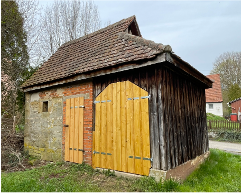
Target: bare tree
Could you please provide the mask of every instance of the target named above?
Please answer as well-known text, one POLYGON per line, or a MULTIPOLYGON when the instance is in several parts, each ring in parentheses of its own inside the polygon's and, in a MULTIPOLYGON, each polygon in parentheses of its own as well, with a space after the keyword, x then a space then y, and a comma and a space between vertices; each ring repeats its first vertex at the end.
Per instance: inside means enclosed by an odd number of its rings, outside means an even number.
POLYGON ((211 70, 211 74, 220 74, 221 83, 222 85, 222 89, 229 89, 230 86, 234 84, 238 84, 240 88, 241 86, 241 52, 226 52, 219 56, 214 63, 214 66, 212 72, 211 70))
POLYGON ((21 12, 23 19, 24 28, 26 32, 27 38, 27 46, 29 57, 29 64, 32 66, 39 66, 43 61, 43 53, 40 47, 41 43, 42 36, 40 23, 41 11, 44 8, 39 5, 39 1, 37 0, 16 0, 17 3, 19 7, 19 11, 21 12))
POLYGON ((80 37, 88 34, 100 29, 100 20, 99 15, 98 8, 93 1, 89 1, 69 0, 64 1, 55 1, 51 6, 45 7, 44 14, 42 18, 42 24, 41 28, 43 33, 42 45, 42 49, 45 53, 45 59, 49 58, 63 43, 76 39, 80 37))
POLYGON ((229 115, 230 113, 230 109, 227 104, 231 99, 234 95, 232 93, 233 88, 237 87, 241 88, 241 52, 228 52, 221 54, 215 61, 213 67, 214 65, 212 72, 211 70, 211 74, 220 74, 221 83, 223 100, 223 111, 224 115, 229 115))

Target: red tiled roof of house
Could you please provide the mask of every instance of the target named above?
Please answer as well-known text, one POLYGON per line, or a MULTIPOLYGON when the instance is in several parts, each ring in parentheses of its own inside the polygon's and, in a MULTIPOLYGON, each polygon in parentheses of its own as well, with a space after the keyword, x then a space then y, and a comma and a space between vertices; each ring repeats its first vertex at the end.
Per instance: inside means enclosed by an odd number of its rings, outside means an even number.
POLYGON ((132 16, 93 33, 72 41, 63 44, 34 74, 22 86, 22 88, 61 79, 85 72, 96 70, 126 62, 135 61, 148 58, 153 58, 158 54, 165 51, 171 52, 171 47, 160 44, 157 44, 152 41, 146 40, 141 37, 128 34, 126 31, 130 25, 134 22, 138 32, 140 35, 137 23, 136 22, 135 16, 132 16))
POLYGON ((212 88, 206 89, 205 90, 206 98, 206 102, 223 102, 221 87, 220 75, 218 74, 214 74, 212 75, 207 75, 208 78, 213 81, 212 88))

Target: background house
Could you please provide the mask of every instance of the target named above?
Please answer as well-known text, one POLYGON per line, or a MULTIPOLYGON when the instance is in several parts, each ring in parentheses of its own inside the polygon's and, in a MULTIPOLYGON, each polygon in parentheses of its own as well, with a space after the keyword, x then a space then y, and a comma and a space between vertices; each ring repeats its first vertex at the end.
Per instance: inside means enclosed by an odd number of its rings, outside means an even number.
POLYGON ((237 114, 237 120, 240 121, 241 121, 241 97, 239 98, 229 102, 228 104, 231 106, 232 113, 235 114, 233 113, 237 114))
POLYGON ((207 75, 208 78, 212 81, 213 81, 212 88, 209 88, 205 90, 206 100, 206 111, 207 113, 211 113, 215 115, 223 117, 223 102, 221 86, 220 75, 218 74, 215 74, 211 75, 207 75))
POLYGON ((212 87, 212 82, 189 64, 173 53, 169 45, 158 44, 152 41, 142 38, 135 16, 117 22, 101 30, 64 44, 39 69, 31 78, 22 85, 23 89, 26 94, 26 114, 24 147, 31 154, 39 156, 43 159, 55 161, 62 160, 78 163, 84 161, 94 167, 103 168, 144 175, 149 175, 151 171, 160 172, 170 172, 169 177, 176 175, 186 175, 194 169, 191 160, 207 155, 209 149, 205 105, 205 89, 212 87), (182 167, 177 171, 172 169, 182 167))

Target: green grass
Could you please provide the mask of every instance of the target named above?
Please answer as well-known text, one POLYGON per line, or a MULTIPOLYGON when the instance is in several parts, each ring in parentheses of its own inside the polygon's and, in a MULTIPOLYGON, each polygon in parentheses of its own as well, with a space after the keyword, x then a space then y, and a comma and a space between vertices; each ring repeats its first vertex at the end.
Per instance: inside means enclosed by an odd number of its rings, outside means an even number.
POLYGON ((122 177, 116 177, 115 174, 109 171, 102 172, 94 170, 89 166, 85 164, 77 164, 63 163, 51 164, 38 168, 21 172, 8 173, 2 172, 1 181, 1 191, 10 192, 57 192, 72 192, 91 191, 93 192, 98 191, 109 192, 113 191, 117 192, 129 191, 127 192, 138 191, 158 192, 165 191, 225 191, 241 191, 241 185, 240 181, 241 177, 241 156, 231 154, 216 150, 211 150, 210 156, 204 164, 202 164, 200 168, 193 173, 181 184, 172 180, 167 180, 162 183, 161 182, 157 183, 153 178, 147 177, 143 177, 139 179, 129 179, 122 177))
POLYGON ((207 113, 207 120, 227 120, 225 118, 218 116, 215 115, 211 113, 207 113))
POLYGON ((188 192, 190 191, 215 192, 219 191, 224 192, 241 192, 241 185, 240 181, 241 177, 241 156, 232 154, 219 150, 215 150, 211 149, 211 153, 209 158, 205 163, 201 165, 199 169, 195 171, 185 180, 183 184, 179 186, 176 190, 181 192, 185 191, 188 192))

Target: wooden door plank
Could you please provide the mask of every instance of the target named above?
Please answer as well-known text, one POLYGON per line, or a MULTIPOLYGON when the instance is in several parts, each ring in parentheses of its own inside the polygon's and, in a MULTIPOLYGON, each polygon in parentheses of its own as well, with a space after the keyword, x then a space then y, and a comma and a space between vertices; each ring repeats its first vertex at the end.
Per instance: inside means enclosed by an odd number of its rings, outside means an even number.
POLYGON ((79 162, 77 162, 81 164, 83 161, 83 151, 79 151, 82 150, 83 150, 83 135, 84 121, 83 117, 84 113, 84 108, 81 106, 84 106, 84 97, 79 97, 79 139, 78 152, 79 158, 78 156, 79 162))
POLYGON ((125 83, 127 82, 121 82, 121 107, 120 105, 121 109, 121 164, 122 168, 121 171, 127 172, 127 161, 128 161, 126 157, 126 100, 126 88, 125 83))
POLYGON ((74 160, 74 155, 73 153, 74 149, 73 151, 74 145, 74 127, 75 129, 74 124, 74 101, 75 103, 74 98, 69 99, 71 100, 70 105, 71 103, 70 107, 71 105, 70 110, 70 162, 73 162, 74 160))
POLYGON ((69 145, 70 138, 69 140, 70 136, 70 132, 69 134, 70 130, 70 99, 66 99, 66 125, 68 125, 68 127, 65 127, 65 161, 70 161, 69 152, 69 148, 70 146, 69 147, 70 143, 69 145))
POLYGON ((115 83, 117 84, 116 89, 117 89, 116 94, 117 94, 116 99, 117 104, 116 109, 116 120, 117 136, 116 142, 117 146, 117 170, 120 171, 121 171, 121 163, 122 165, 121 160, 121 119, 120 104, 121 106, 120 100, 121 90, 120 86, 120 82, 115 83))
MULTIPOLYGON (((143 171, 143 175, 149 175, 149 170, 151 166, 151 161, 149 160, 143 159, 144 158, 150 158, 150 143, 149 126, 149 120, 148 103, 148 98, 144 98, 146 99, 141 99, 141 123, 142 147, 142 154, 143 171)), ((148 92, 142 89, 140 89, 141 91, 141 96, 148 96, 148 92)))
POLYGON ((75 125, 74 130, 74 147, 73 151, 74 155, 74 161, 75 163, 79 163, 78 156, 78 152, 79 136, 79 120, 78 122, 79 116, 79 98, 77 97, 78 98, 74 98, 74 125, 75 125))
POLYGON ((135 142, 134 137, 134 130, 133 123, 134 119, 133 114, 133 85, 131 82, 127 81, 126 85, 127 99, 127 154, 126 154, 128 161, 128 172, 131 173, 135 173, 134 158, 134 146, 135 142))
POLYGON ((106 168, 106 152, 107 154, 106 141, 107 137, 105 136, 107 135, 106 128, 107 124, 106 123, 107 118, 106 120, 107 113, 106 115, 106 100, 107 102, 106 90, 103 90, 101 94, 101 117, 100 122, 101 120, 101 166, 102 168, 106 168))
POLYGON ((134 126, 135 144, 135 173, 137 174, 141 174, 142 176, 141 160, 142 158, 140 144, 140 124, 140 89, 137 85, 133 86, 134 96, 134 126))
POLYGON ((113 127, 113 164, 114 170, 117 170, 118 169, 117 164, 118 166, 117 161, 117 99, 116 101, 117 97, 117 85, 115 82, 113 85, 112 83, 113 100, 112 105, 113 103, 113 111, 112 109, 113 117, 113 123, 112 121, 113 127))
POLYGON ((110 85, 106 88, 107 90, 107 123, 107 156, 106 154, 107 162, 107 168, 109 169, 113 169, 113 138, 112 121, 113 117, 112 110, 112 102, 113 104, 112 95, 112 84, 108 84, 110 85))

